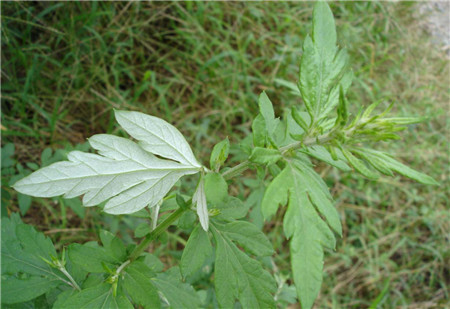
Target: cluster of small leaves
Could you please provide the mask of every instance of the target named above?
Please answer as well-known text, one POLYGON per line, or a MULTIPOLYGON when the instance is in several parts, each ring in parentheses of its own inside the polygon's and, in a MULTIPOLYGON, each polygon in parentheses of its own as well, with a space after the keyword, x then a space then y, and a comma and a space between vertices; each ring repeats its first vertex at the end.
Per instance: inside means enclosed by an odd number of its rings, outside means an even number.
POLYGON ((128 214, 142 211, 146 206, 151 209, 152 226, 144 224, 136 229, 135 236, 146 237, 139 245, 125 246, 117 237, 105 231, 100 233, 101 246, 95 242, 70 245, 59 260, 50 241, 13 216, 7 221, 5 233, 13 236, 5 242, 5 268, 2 260, 2 279, 7 287, 6 303, 29 301, 41 295, 53 298, 54 308, 79 308, 98 307, 101 303, 113 308, 132 308, 131 301, 146 308, 157 308, 164 304, 177 308, 197 308, 200 304, 192 287, 180 282, 192 280, 200 270, 213 259, 215 300, 220 308, 235 308, 237 301, 243 308, 274 308, 282 293, 282 286, 261 263, 274 253, 271 244, 261 230, 263 217, 267 220, 277 212, 280 206, 287 206, 283 219, 284 234, 289 241, 293 279, 302 308, 311 308, 320 290, 325 248, 333 250, 342 230, 340 219, 327 185, 314 169, 313 160, 320 160, 345 172, 355 170, 369 179, 377 179, 379 173, 391 176, 396 172, 426 184, 437 184, 432 178, 409 168, 385 153, 370 148, 366 144, 399 138, 395 133, 420 120, 415 118, 384 118, 388 111, 373 116, 378 101, 353 117, 349 112, 346 96, 352 80, 347 53, 337 47, 336 31, 332 12, 326 3, 317 2, 314 9, 312 36, 305 38, 298 85, 282 82, 301 98, 305 106, 296 105, 284 112, 283 117, 277 118, 271 101, 264 91, 259 98, 259 114, 253 119, 251 142, 245 149, 249 159, 230 169, 223 168, 231 147, 227 138, 212 149, 209 170, 199 163, 181 133, 164 120, 137 112, 115 111, 116 120, 135 141, 115 136, 102 134, 91 137, 88 142, 99 154, 74 151, 68 154, 68 160, 47 166, 18 181, 13 187, 23 194, 41 197, 63 196, 67 199, 82 195, 84 206, 102 205, 105 212, 112 214, 128 214), (182 254, 179 268, 174 267, 163 273, 158 260, 143 250, 175 221, 191 233, 182 254), (250 184, 255 189, 246 203, 228 193, 228 180, 250 167, 256 168, 259 179, 250 184), (180 192, 166 196, 182 177, 199 173, 196 189, 187 202, 180 192), (157 226, 160 210, 173 211, 157 226), (250 205, 261 210, 249 214, 255 224, 245 220, 250 205), (257 198, 266 180, 270 179, 262 198, 257 198), (24 260, 13 265, 13 256, 24 255, 24 260), (22 290, 34 286, 33 291, 16 297, 22 290), (168 208, 164 201, 176 201, 175 207, 168 208), (59 295, 49 293, 55 289, 61 290, 59 295))
POLYGON ((105 230, 100 232, 101 246, 96 242, 89 242, 85 244, 71 244, 59 257, 50 239, 30 226, 22 222, 16 213, 9 218, 2 218, 2 275, 2 303, 5 308, 17 306, 24 308, 43 300, 54 308, 134 308, 132 303, 139 304, 146 308, 159 308, 163 305, 175 308, 197 308, 200 302, 193 288, 186 283, 182 283, 180 273, 177 267, 163 272, 164 265, 153 255, 146 253, 132 262, 126 260, 134 246, 125 247, 121 240, 105 230))

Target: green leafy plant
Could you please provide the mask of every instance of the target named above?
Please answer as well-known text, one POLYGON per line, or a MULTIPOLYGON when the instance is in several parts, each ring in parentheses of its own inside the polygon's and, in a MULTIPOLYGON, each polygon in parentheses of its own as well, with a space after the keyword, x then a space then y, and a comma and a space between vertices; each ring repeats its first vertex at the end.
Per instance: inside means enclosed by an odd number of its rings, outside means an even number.
POLYGON ((315 170, 311 159, 322 161, 345 172, 355 170, 364 177, 374 180, 381 174, 391 176, 396 172, 425 184, 437 184, 433 179, 402 164, 388 154, 369 147, 380 141, 398 139, 397 132, 404 129, 406 125, 419 122, 422 118, 390 118, 386 116, 391 106, 377 115, 374 109, 382 102, 377 102, 353 116, 349 112, 346 94, 351 84, 352 76, 346 51, 337 47, 335 25, 331 11, 326 3, 318 2, 314 7, 312 35, 304 40, 298 84, 282 83, 301 97, 303 104, 296 104, 280 118, 276 117, 272 103, 264 91, 259 98, 259 113, 253 120, 251 145, 242 146, 248 159, 230 168, 225 166, 230 147, 228 139, 219 142, 211 152, 209 168, 199 163, 182 134, 165 120, 138 112, 115 111, 116 121, 134 140, 103 134, 91 136, 89 143, 99 154, 76 151, 68 153, 68 160, 55 163, 37 170, 14 184, 14 189, 23 194, 43 198, 59 196, 74 198, 82 195, 83 206, 101 206, 106 213, 117 215, 130 214, 146 214, 146 208, 151 211, 152 226, 137 227, 135 234, 143 237, 140 243, 126 246, 118 237, 107 231, 100 231, 100 243, 72 244, 58 254, 50 240, 22 222, 16 213, 2 221, 2 234, 7 237, 2 243, 2 303, 9 305, 28 302, 42 297, 55 308, 133 308, 133 303, 148 308, 170 307, 175 308, 195 308, 209 304, 223 308, 233 308, 237 300, 243 308, 272 308, 281 303, 282 285, 271 273, 267 260, 274 252, 270 242, 258 226, 247 220, 248 204, 229 194, 228 182, 248 169, 256 169, 259 184, 268 183, 259 206, 266 221, 286 206, 282 222, 285 236, 289 241, 293 281, 302 308, 311 308, 320 290, 325 248, 334 250, 337 236, 342 236, 341 222, 327 185, 315 170), (157 257, 146 252, 148 246, 175 224, 180 228, 188 227, 190 235, 181 256, 180 265, 166 270, 157 257), (206 265, 213 265, 215 294, 205 299, 187 283, 206 265), (197 185, 188 197, 173 187, 186 177, 196 178, 197 185))

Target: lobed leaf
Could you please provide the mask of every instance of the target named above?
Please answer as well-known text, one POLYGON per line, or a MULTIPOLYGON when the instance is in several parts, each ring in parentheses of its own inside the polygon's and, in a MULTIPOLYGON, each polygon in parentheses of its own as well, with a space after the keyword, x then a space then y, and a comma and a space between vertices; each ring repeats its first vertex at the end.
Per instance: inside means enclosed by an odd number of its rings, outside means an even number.
POLYGON ((95 135, 89 139, 91 146, 98 151, 100 155, 74 151, 68 154, 69 161, 60 162, 47 166, 18 181, 13 187, 19 192, 33 196, 48 197, 62 195, 66 198, 72 198, 84 194, 83 201, 84 206, 93 206, 106 201, 105 212, 116 214, 121 214, 137 212, 148 205, 152 207, 158 203, 178 180, 182 176, 199 172, 199 165, 181 134, 172 126, 160 119, 135 112, 116 111, 116 117, 129 133, 138 139, 147 138, 145 143, 141 141, 142 147, 127 139, 105 134, 95 135), (173 160, 178 160, 182 163, 158 158, 151 153, 163 156, 173 160), (168 139, 164 142, 157 140, 155 136, 168 139))

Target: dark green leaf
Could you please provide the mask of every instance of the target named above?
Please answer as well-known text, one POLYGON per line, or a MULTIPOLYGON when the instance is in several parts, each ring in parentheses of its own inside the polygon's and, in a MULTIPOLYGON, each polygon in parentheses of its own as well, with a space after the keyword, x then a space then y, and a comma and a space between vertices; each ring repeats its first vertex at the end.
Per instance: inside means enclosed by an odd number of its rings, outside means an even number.
POLYGON ((111 269, 116 265, 120 263, 120 260, 114 257, 103 248, 98 246, 94 247, 86 244, 82 245, 78 244, 71 244, 68 248, 70 258, 73 263, 80 266, 80 267, 89 272, 97 273, 101 273, 106 272, 102 264, 103 263, 111 269))
POLYGON ((6 304, 12 304, 19 303, 31 300, 53 289, 62 283, 56 276, 51 278, 47 277, 33 276, 25 278, 19 278, 12 276, 2 276, 1 301, 6 304))
POLYGON ((161 306, 158 293, 155 287, 152 282, 152 278, 156 275, 143 263, 138 261, 135 261, 126 267, 124 273, 123 285, 125 289, 134 302, 141 305, 145 308, 159 308, 161 306))
POLYGON ((111 285, 106 283, 102 283, 102 284, 83 290, 69 297, 65 300, 57 303, 58 307, 55 306, 54 309, 94 309, 92 308, 101 309, 133 309, 133 306, 125 295, 120 291, 118 291, 117 295, 118 296, 114 297, 111 285))

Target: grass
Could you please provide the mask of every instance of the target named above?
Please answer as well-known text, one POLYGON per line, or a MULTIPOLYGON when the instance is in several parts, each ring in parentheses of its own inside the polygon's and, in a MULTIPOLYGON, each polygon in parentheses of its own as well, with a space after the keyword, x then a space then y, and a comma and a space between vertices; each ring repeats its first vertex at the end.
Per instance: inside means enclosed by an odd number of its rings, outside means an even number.
MULTIPOLYGON (((41 152, 46 148, 69 149, 97 133, 121 134, 113 118, 113 109, 139 110, 169 120, 187 136, 199 158, 206 163, 212 146, 227 136, 235 145, 250 132, 250 121, 257 112, 257 95, 265 89, 280 114, 284 108, 300 102, 274 80, 278 78, 293 81, 297 79, 301 43, 309 29, 312 7, 311 3, 266 3, 154 2, 148 3, 2 2, 2 146, 12 142, 16 148, 14 158, 25 167, 28 163, 41 163, 41 152)), ((400 177, 386 178, 376 183, 319 166, 329 185, 344 223, 344 236, 335 251, 326 256, 324 284, 316 308, 444 308, 448 306, 449 262, 449 178, 448 136, 449 68, 448 61, 414 19, 417 3, 358 2, 354 3, 331 3, 337 21, 339 42, 349 50, 355 75, 349 99, 354 113, 361 104, 365 106, 378 99, 396 103, 393 112, 397 115, 418 115, 430 117, 427 121, 404 132, 402 141, 377 145, 381 149, 388 149, 404 162, 440 181, 441 187, 427 187, 400 177)), ((61 245, 95 238, 95 232, 102 226, 130 240, 129 230, 136 224, 136 219, 124 217, 120 220, 102 215, 95 209, 88 209, 82 220, 71 209, 59 208, 41 199, 34 199, 24 219, 44 231, 61 245)), ((271 231, 266 227, 278 253, 274 259, 282 277, 288 274, 287 250, 276 226, 271 231)), ((178 231, 164 241, 157 251, 167 255, 166 265, 176 264, 176 256, 171 253, 187 235, 178 231)), ((9 211, 18 211, 17 196, 6 186, 13 173, 2 171, 2 200, 9 211)), ((246 196, 254 190, 245 185, 246 196)))

